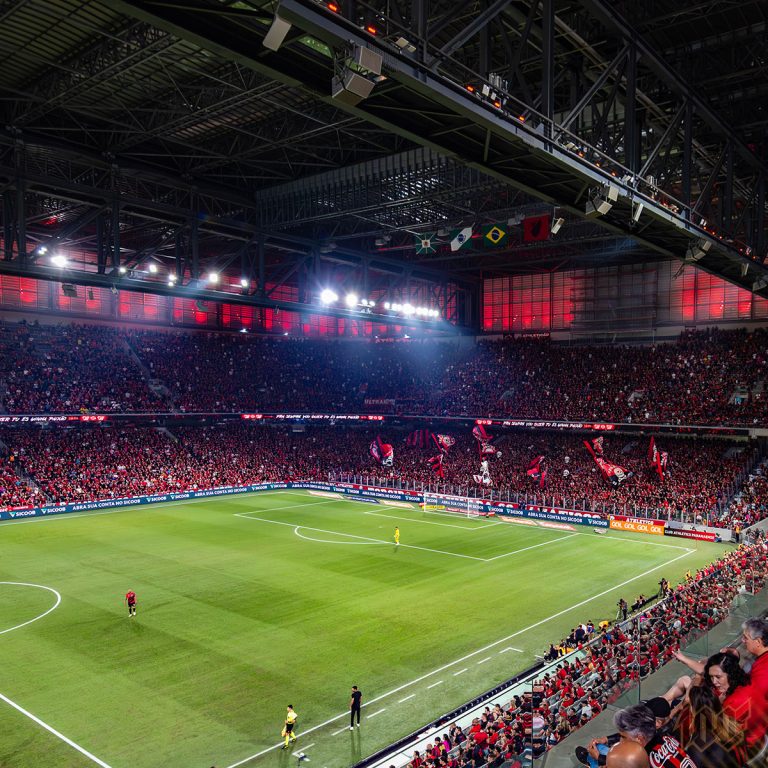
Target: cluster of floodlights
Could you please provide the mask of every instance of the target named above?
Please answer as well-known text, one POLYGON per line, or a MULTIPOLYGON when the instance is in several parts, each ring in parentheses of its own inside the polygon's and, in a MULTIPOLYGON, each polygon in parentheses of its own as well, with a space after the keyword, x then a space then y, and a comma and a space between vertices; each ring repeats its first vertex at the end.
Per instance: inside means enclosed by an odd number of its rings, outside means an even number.
MULTIPOLYGON (((440 316, 439 310, 420 306, 415 306, 409 303, 396 303, 387 301, 380 305, 385 312, 400 313, 405 316, 414 316, 424 318, 436 318, 440 316)), ((360 298, 355 293, 348 293, 344 299, 344 304, 351 309, 357 309, 363 312, 370 312, 377 308, 376 300, 360 298)), ((339 301, 339 295, 331 289, 326 288, 320 292, 320 301, 324 306, 328 306, 339 301)))
POLYGON ((418 317, 432 318, 436 318, 440 315, 439 310, 425 307, 415 306, 408 303, 403 304, 386 302, 383 305, 385 310, 400 313, 406 316, 410 316, 414 315, 418 317))

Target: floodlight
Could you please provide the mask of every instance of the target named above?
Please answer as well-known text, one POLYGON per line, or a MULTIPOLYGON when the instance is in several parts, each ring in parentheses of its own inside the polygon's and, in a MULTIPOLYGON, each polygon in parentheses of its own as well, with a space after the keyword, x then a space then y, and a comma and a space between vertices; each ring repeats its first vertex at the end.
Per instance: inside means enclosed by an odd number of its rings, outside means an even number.
POLYGON ((210 272, 207 277, 208 281, 212 284, 217 284, 219 281, 219 274, 216 272, 210 272))
POLYGON ((240 286, 246 289, 249 285, 249 280, 244 277, 240 279, 240 286))
POLYGON ((62 268, 67 266, 68 261, 66 257, 60 254, 54 254, 51 258, 51 263, 55 266, 62 268))
POLYGON ((753 284, 752 287, 752 291, 755 292, 765 289, 768 285, 768 277, 764 276, 760 276, 753 284))
POLYGON ((411 304, 408 303, 403 306, 402 310, 404 314, 409 315, 414 313, 415 309, 411 304))
POLYGON ((391 309, 391 305, 390 302, 385 302, 384 305, 384 309, 388 311, 391 309))
POLYGON ((346 305, 351 308, 355 307, 358 303, 358 299, 357 295, 353 293, 346 294, 345 301, 346 305))
POLYGON ((118 272, 122 275, 126 274, 127 270, 127 268, 126 267, 121 265, 121 266, 118 267, 118 272))
POLYGON ((587 202, 585 208, 585 214, 589 217, 595 217, 607 214, 612 208, 614 203, 618 200, 619 189, 615 186, 611 184, 604 184, 599 188, 591 191, 590 198, 587 202))
POLYGON ((328 305, 338 300, 338 296, 335 292, 327 288, 323 289, 320 295, 320 300, 322 304, 328 305))
POLYGON ((157 265, 153 262, 150 262, 148 266, 148 271, 153 274, 157 273, 158 269, 157 265))
POLYGON ((550 228, 550 232, 552 235, 557 234, 562 227, 565 222, 565 219, 561 217, 554 219, 550 228))
POLYGON ((47 254, 47 247, 43 245, 40 245, 37 250, 37 252, 41 255, 45 255, 46 252, 47 254))

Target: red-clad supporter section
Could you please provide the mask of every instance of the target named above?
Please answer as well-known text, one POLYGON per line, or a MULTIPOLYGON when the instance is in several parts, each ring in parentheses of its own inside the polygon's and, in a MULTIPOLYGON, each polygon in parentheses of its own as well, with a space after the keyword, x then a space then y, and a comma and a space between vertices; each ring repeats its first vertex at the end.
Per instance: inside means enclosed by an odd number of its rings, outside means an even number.
MULTIPOLYGON (((217 427, 185 426, 171 429, 50 426, 46 428, 2 429, 0 439, 8 449, 0 505, 16 506, 85 501, 272 481, 359 477, 372 484, 420 489, 437 487, 437 479, 428 461, 434 451, 406 443, 407 432, 392 432, 385 437, 394 448, 393 467, 381 467, 370 458, 370 445, 378 433, 376 427, 325 426, 294 434, 288 427, 266 427, 248 421, 217 427)), ((470 433, 457 432, 443 463, 444 477, 439 479, 441 489, 467 495, 494 493, 493 498, 605 515, 619 521, 638 516, 642 525, 654 524, 648 517, 698 524, 720 525, 738 520, 743 501, 736 501, 737 509, 727 505, 753 458, 753 450, 730 442, 668 439, 666 445, 672 456, 670 474, 663 483, 645 463, 645 444, 616 434, 604 441, 605 452, 620 455, 623 463, 636 474, 616 490, 603 482, 577 435, 511 433, 496 442, 501 456, 490 461, 491 487, 477 485, 473 479, 479 461, 476 442, 470 433), (531 455, 548 456, 547 484, 543 488, 526 473, 531 455)), ((755 480, 748 480, 748 488, 755 488, 755 480)))
MULTIPOLYGON (((350 413, 370 411, 418 415, 490 417, 608 423, 755 426, 768 423, 768 399, 764 393, 768 368, 768 330, 687 332, 674 343, 648 346, 565 347, 543 339, 472 343, 455 341, 413 341, 386 344, 259 337, 243 334, 142 331, 79 325, 46 326, 35 323, 0 324, 3 380, 0 400, 8 413, 75 412, 84 409, 106 412, 147 411, 312 411, 321 405, 324 412, 350 413)), ((181 311, 204 312, 192 303, 181 311)))

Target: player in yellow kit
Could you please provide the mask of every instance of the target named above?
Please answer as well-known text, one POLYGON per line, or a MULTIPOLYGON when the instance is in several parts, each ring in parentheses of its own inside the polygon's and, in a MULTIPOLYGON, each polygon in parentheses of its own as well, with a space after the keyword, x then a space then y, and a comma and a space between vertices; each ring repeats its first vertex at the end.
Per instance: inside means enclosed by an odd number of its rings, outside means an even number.
POLYGON ((400 541, 400 532, 399 527, 395 527, 394 534, 394 541, 395 545, 399 545, 400 541))
POLYGON ((294 710, 292 705, 288 705, 285 720, 284 727, 282 731, 282 735, 285 739, 285 743, 282 749, 287 749, 290 742, 296 741, 297 737, 295 733, 295 726, 297 718, 297 714, 294 710))

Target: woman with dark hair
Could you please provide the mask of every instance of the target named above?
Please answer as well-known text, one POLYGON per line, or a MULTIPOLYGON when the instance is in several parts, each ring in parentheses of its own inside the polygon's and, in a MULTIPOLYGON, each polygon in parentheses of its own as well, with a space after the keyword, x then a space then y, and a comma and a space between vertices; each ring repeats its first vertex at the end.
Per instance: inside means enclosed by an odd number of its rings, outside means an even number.
POLYGON ((744 731, 735 720, 726 714, 715 688, 707 685, 692 687, 688 693, 688 706, 690 714, 691 734, 684 746, 686 751, 698 768, 740 768, 746 760, 746 753, 744 749, 744 731))
POLYGON ((750 677, 741 667, 738 659, 734 654, 721 652, 709 657, 704 667, 704 685, 712 690, 722 704, 724 713, 738 722, 743 730, 746 726, 750 711, 750 677))

